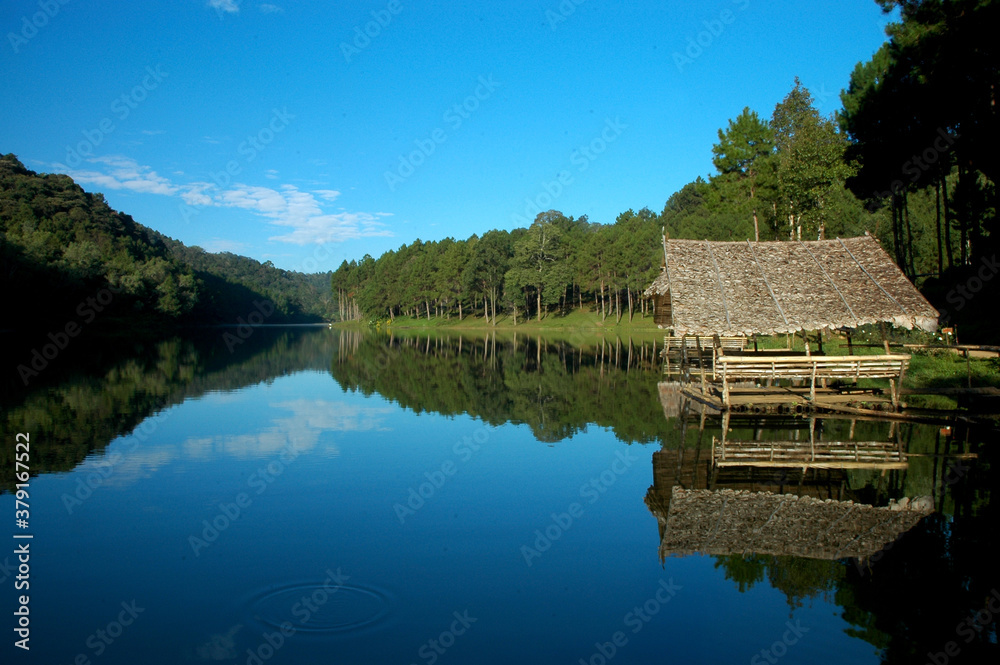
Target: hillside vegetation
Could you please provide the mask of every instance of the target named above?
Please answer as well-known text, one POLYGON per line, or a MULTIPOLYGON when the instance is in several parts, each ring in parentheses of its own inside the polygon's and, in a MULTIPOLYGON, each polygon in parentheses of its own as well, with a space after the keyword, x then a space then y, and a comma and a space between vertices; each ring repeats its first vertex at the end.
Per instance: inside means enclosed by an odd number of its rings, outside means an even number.
POLYGON ((66 175, 37 173, 27 169, 13 154, 0 157, 0 288, 8 299, 2 329, 33 329, 75 321, 110 328, 123 321, 133 324, 232 323, 256 310, 254 303, 269 300, 275 305, 268 323, 323 321, 330 314, 329 274, 307 275, 278 269, 269 264, 229 253, 213 254, 196 247, 189 247, 135 221, 128 215, 111 209, 101 194, 87 193, 66 175))

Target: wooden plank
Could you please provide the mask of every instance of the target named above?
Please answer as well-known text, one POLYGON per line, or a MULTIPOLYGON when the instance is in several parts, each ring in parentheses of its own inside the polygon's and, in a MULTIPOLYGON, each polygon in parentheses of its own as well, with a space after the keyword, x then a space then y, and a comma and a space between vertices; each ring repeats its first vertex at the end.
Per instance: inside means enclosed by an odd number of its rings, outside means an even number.
POLYGON ((727 356, 727 361, 732 362, 759 363, 768 363, 776 361, 785 361, 798 363, 827 362, 838 362, 858 360, 864 362, 904 361, 909 362, 911 356, 907 354, 890 354, 888 355, 865 355, 809 356, 757 356, 751 355, 727 356))
POLYGON ((702 347, 700 343, 700 337, 696 337, 697 350, 699 359, 699 364, 701 384, 702 393, 706 392, 705 360, 702 347))
POLYGON ((813 469, 864 469, 887 470, 904 470, 908 468, 908 462, 800 462, 796 461, 780 462, 774 462, 765 460, 759 462, 731 461, 717 463, 716 467, 733 467, 778 468, 813 469))

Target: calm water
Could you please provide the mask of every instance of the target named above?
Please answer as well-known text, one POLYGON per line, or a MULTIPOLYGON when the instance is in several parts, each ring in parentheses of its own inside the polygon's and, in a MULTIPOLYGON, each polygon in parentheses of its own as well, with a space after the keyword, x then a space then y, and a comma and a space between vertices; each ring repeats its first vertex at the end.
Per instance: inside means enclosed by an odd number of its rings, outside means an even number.
POLYGON ((711 442, 724 436, 718 419, 667 417, 656 391, 656 348, 629 340, 381 336, 310 329, 261 329, 231 353, 217 333, 153 344, 121 343, 61 357, 27 390, 8 383, 4 398, 3 516, 9 544, 14 542, 14 434, 31 433, 30 655, 14 648, 14 547, 1 557, 6 662, 63 663, 627 663, 907 663, 998 662, 996 621, 990 606, 1000 610, 1000 570, 995 566, 997 513, 991 503, 996 449, 993 432, 871 422, 735 419, 728 424, 727 441, 879 441, 913 454, 905 470, 714 469, 711 442), (883 507, 902 498, 924 496, 934 512, 908 525, 888 515, 865 533, 839 534, 838 558, 823 544, 854 517, 819 523, 812 512, 794 513, 749 527, 754 508, 720 517, 696 503, 683 506, 673 488, 714 492, 687 496, 720 497, 728 490, 748 490, 883 507), (864 561, 840 545, 877 542, 864 561))

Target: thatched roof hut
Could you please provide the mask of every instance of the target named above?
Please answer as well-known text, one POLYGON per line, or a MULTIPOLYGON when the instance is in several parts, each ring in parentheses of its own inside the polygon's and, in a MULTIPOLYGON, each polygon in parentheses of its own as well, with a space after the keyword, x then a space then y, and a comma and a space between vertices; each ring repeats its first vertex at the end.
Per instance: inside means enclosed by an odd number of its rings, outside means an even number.
POLYGON ((673 330, 675 334, 718 335, 770 334, 844 327, 854 328, 869 323, 886 322, 908 329, 915 327, 934 332, 939 314, 904 275, 873 237, 866 234, 862 237, 819 241, 743 242, 720 242, 689 240, 665 240, 665 268, 644 294, 656 299, 658 323, 673 330))
POLYGON ((675 485, 665 515, 657 515, 661 522, 660 558, 698 553, 717 555, 746 554, 751 553, 794 556, 831 560, 849 557, 865 559, 892 543, 932 511, 929 501, 923 500, 882 508, 847 501, 821 500, 807 496, 728 490, 688 490, 675 485))

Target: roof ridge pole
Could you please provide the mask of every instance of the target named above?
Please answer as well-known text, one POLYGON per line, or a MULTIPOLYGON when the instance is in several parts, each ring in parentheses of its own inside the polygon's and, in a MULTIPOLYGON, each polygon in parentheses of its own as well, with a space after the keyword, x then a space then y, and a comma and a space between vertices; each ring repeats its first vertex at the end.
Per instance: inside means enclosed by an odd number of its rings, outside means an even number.
POLYGON ((747 244, 750 249, 752 257, 755 263, 774 302, 786 325, 786 326, 791 325, 788 321, 779 302, 770 285, 767 276, 757 258, 753 247, 749 240, 747 240, 747 244))
POLYGON ((662 233, 662 237, 664 258, 664 271, 666 271, 667 257, 667 234, 665 230, 665 226, 661 228, 662 233))
POLYGON ((875 285, 901 309, 906 316, 910 316, 907 310, 873 277, 854 255, 846 245, 841 238, 838 237, 837 240, 861 269, 875 285))
POLYGON ((801 240, 797 242, 809 253, 834 289, 855 321, 856 327, 860 325, 860 322, 858 318, 842 293, 825 269, 808 247, 801 240))
POLYGON ((668 258, 667 237, 664 233, 663 239, 664 261, 664 272, 666 276, 667 280, 668 290, 670 290, 670 276, 668 264, 668 258))
MULTIPOLYGON (((714 266, 719 286, 728 328, 732 327, 723 285, 721 278, 721 272, 711 247, 710 241, 706 240, 705 244, 714 266)), ((731 331, 727 331, 728 335, 731 331)))

